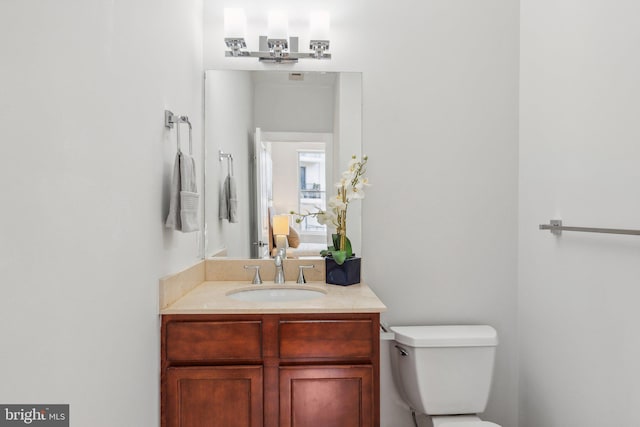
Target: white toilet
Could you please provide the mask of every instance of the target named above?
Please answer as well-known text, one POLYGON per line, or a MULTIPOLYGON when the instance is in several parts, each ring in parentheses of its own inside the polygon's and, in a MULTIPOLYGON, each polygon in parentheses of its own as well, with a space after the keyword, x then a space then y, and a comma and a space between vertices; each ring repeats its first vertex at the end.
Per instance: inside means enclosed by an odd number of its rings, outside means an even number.
POLYGON ((492 379, 495 351, 498 341, 495 329, 485 325, 466 325, 464 326, 418 326, 390 327, 395 335, 395 351, 391 352, 392 373, 397 388, 407 404, 415 411, 430 416, 434 427, 501 427, 497 424, 481 420, 477 415, 485 410, 489 395, 492 379))

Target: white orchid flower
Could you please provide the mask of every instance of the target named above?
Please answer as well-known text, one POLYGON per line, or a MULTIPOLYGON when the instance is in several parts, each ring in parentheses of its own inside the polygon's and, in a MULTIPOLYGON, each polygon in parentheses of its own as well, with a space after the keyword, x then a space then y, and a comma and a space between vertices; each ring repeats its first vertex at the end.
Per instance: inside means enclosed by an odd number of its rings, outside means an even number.
POLYGON ((316 218, 319 224, 324 225, 333 225, 335 222, 335 215, 331 212, 321 212, 317 214, 316 213, 316 218))
POLYGON ((343 201, 340 197, 336 197, 331 199, 330 199, 328 203, 329 208, 335 211, 341 211, 346 210, 347 207, 347 203, 343 201))
MULTIPOLYGON (((337 195, 328 198, 326 212, 319 207, 317 212, 296 215, 302 217, 295 221, 300 223, 304 217, 312 216, 316 218, 318 222, 323 225, 333 225, 340 236, 340 242, 334 251, 339 252, 345 248, 347 223, 347 208, 349 203, 353 200, 363 199, 365 194, 364 188, 370 185, 368 179, 363 177, 366 172, 366 165, 368 161, 368 157, 364 155, 360 161, 355 155, 349 160, 347 170, 342 173, 339 181, 334 185, 337 189, 337 195)), ((291 214, 296 214, 292 210, 291 214)))
POLYGON ((360 188, 358 186, 354 186, 347 191, 347 198, 348 200, 359 199, 363 199, 365 195, 364 191, 360 188))
POLYGON ((348 168, 351 169, 357 164, 360 163, 355 155, 352 155, 352 156, 348 163, 348 168))

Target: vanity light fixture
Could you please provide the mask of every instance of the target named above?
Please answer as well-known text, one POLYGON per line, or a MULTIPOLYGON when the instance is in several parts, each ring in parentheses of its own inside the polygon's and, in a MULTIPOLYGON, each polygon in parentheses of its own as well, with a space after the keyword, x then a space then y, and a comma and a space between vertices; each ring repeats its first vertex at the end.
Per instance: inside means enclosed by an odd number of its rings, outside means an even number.
POLYGON ((312 52, 298 52, 298 37, 290 37, 288 30, 288 18, 286 13, 282 11, 273 11, 268 13, 268 27, 267 36, 259 36, 259 51, 247 51, 246 46, 246 18, 243 8, 224 8, 224 35, 225 43, 228 49, 225 53, 225 57, 251 57, 258 58, 262 62, 288 63, 296 62, 300 59, 331 59, 331 55, 328 51, 330 46, 329 34, 330 26, 330 17, 327 11, 311 11, 309 22, 309 48, 312 52))

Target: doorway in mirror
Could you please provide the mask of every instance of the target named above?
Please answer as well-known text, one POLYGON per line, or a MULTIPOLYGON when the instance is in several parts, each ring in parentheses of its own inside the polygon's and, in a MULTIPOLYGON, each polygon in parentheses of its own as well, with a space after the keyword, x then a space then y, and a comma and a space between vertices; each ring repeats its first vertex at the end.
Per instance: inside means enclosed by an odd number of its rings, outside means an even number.
MULTIPOLYGON (((315 212, 326 209, 326 196, 333 170, 332 166, 325 158, 332 153, 333 134, 329 133, 285 132, 265 132, 256 128, 255 137, 256 150, 254 167, 255 183, 253 206, 257 209, 254 216, 256 220, 252 225, 253 242, 257 242, 253 256, 262 257, 266 254, 273 256, 272 218, 277 215, 288 215, 292 212, 315 212)), ((296 224, 295 217, 290 217, 290 232, 288 238, 287 256, 291 258, 316 257, 327 247, 329 229, 325 225, 319 224, 315 218, 307 217, 305 221, 296 224)))

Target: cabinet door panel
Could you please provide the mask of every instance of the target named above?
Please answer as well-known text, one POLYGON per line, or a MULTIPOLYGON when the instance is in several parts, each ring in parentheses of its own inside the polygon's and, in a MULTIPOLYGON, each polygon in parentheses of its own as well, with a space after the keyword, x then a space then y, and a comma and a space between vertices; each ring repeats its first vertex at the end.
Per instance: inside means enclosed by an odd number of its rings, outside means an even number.
POLYGON ((280 371, 280 427, 372 427, 374 422, 373 366, 369 365, 341 366, 282 367, 280 371))
POLYGON ((257 366, 245 367, 191 367, 171 368, 167 369, 166 398, 167 410, 166 427, 262 427, 263 395, 262 367, 257 366))

